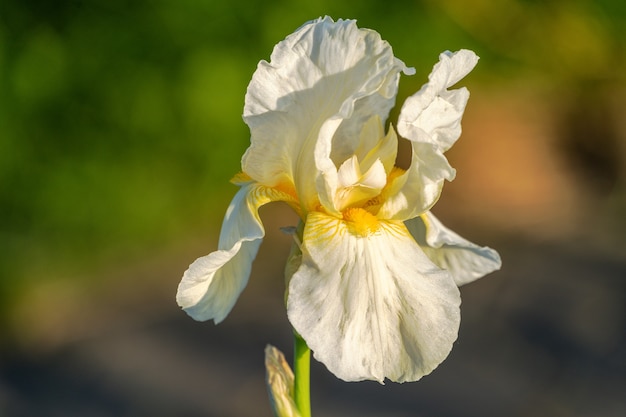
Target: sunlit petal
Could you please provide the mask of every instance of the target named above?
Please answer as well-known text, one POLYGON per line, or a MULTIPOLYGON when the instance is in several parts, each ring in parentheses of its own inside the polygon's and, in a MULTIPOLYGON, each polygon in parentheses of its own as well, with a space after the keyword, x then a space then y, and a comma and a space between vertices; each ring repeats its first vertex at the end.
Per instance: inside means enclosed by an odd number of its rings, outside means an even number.
POLYGON ((345 187, 353 185, 357 183, 360 179, 362 175, 358 159, 356 155, 354 155, 348 159, 339 167, 338 172, 338 185, 341 187, 345 187))
POLYGON ((443 152, 449 149, 461 134, 461 119, 470 93, 464 87, 456 90, 447 90, 470 72, 478 62, 478 57, 470 50, 461 50, 455 53, 445 52, 440 55, 440 60, 434 67, 429 77, 429 81, 416 93, 407 99, 403 105, 400 114, 397 127, 400 135, 414 142, 422 142, 435 144, 443 152))
POLYGON ((449 271, 452 275, 457 285, 464 285, 501 268, 501 260, 499 254, 494 250, 488 247, 481 247, 463 238, 443 225, 430 211, 423 215, 405 222, 406 226, 422 249, 431 260, 440 267, 449 271))
POLYGON ((358 147, 354 152, 360 163, 361 169, 367 171, 377 160, 381 161, 387 173, 392 170, 396 162, 398 141, 394 128, 391 125, 387 134, 385 136, 383 124, 378 116, 374 116, 367 121, 361 130, 358 147))
POLYGON ((259 207, 271 201, 292 201, 293 197, 282 192, 253 184, 248 184, 240 189, 229 206, 223 223, 219 241, 218 250, 193 262, 184 274, 177 293, 177 303, 193 318, 200 321, 213 319, 217 323, 221 322, 229 313, 248 282, 252 262, 255 257, 264 234, 264 229, 258 214, 259 207))
POLYGON ((400 135, 411 141, 412 149, 411 166, 399 181, 403 181, 403 185, 398 191, 380 210, 389 218, 404 220, 412 218, 430 209, 439 197, 444 180, 452 181, 456 173, 442 153, 451 147, 461 134, 461 120, 469 95, 468 89, 446 90, 471 71, 478 61, 478 57, 471 51, 462 50, 455 53, 446 52, 440 55, 440 61, 433 69, 426 84, 415 94, 406 100, 401 110, 397 126, 400 135))
POLYGON ((453 180, 455 175, 455 170, 451 167, 443 154, 439 151, 435 145, 427 143, 414 143, 412 145, 412 160, 410 168, 403 174, 395 179, 390 186, 394 191, 389 193, 380 210, 379 217, 398 220, 406 220, 414 217, 430 209, 437 201, 441 193, 444 179, 453 180))
POLYGON ((342 211, 347 207, 362 203, 380 194, 386 183, 387 178, 384 166, 380 160, 376 160, 364 174, 361 171, 356 155, 344 162, 338 171, 338 188, 335 192, 334 202, 334 206, 338 211, 342 211))
POLYGON ((248 88, 243 118, 251 129, 251 145, 243 159, 243 170, 258 182, 268 185, 291 181, 295 186, 300 200, 306 211, 317 206, 317 171, 325 171, 331 167, 326 159, 345 156, 339 163, 350 157, 342 148, 353 149, 358 145, 358 135, 363 124, 374 114, 385 120, 395 98, 398 73, 406 68, 395 58, 389 45, 374 31, 357 28, 355 21, 333 21, 328 17, 304 25, 276 46, 269 62, 261 61, 248 88), (334 142, 339 145, 333 150, 333 138, 338 131, 341 137, 334 142), (317 148, 317 141, 327 142, 321 148, 317 148), (314 163, 314 154, 318 156, 319 163, 314 163), (357 135, 346 134, 355 130, 357 135))
POLYGON ((457 335, 459 323, 459 292, 450 275, 433 264, 420 249, 402 223, 381 221, 367 229, 354 228, 348 222, 319 213, 310 213, 305 225, 301 265, 291 279, 287 306, 290 321, 312 350, 316 358, 338 377, 348 381, 372 379, 382 382, 386 378, 397 382, 414 381, 431 372, 448 354, 457 335))

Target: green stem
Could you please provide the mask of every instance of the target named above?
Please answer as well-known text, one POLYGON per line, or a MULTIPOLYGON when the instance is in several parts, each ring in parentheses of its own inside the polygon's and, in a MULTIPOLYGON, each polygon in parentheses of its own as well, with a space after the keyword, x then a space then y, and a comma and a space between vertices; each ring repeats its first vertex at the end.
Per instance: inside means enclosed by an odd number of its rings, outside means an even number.
POLYGON ((294 388, 295 403, 300 413, 301 417, 311 417, 310 394, 310 350, 302 337, 294 332, 294 375, 295 379, 294 388))

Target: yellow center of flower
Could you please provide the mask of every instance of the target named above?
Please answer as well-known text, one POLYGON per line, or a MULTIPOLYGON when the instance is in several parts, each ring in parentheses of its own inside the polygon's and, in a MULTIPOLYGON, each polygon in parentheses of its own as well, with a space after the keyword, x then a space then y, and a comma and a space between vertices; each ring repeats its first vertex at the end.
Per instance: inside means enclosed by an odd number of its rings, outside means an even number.
POLYGON ((343 219, 346 223, 350 232, 362 237, 367 237, 377 232, 380 227, 380 224, 377 218, 373 214, 362 208, 355 207, 349 208, 343 211, 343 219))

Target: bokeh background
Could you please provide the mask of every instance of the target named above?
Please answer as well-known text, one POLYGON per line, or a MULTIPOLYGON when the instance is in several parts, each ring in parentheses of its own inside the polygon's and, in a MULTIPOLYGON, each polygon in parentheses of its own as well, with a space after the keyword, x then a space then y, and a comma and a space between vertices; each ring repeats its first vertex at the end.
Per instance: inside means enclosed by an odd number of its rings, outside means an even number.
POLYGON ((318 416, 626 416, 626 65, 626 2, 615 0, 317 1, 115 0, 5 0, 0 3, 0 416, 270 416, 264 385, 263 347, 272 342, 291 357, 291 336, 282 301, 284 288, 282 270, 291 242, 278 228, 295 224, 295 216, 279 204, 261 209, 267 232, 250 283, 231 315, 220 325, 192 322, 174 303, 176 287, 189 262, 215 249, 223 213, 236 190, 230 183, 250 138, 241 116, 245 90, 259 60, 268 59, 273 46, 306 21, 324 15, 357 19, 360 26, 375 29, 393 46, 396 55, 418 71, 415 76, 401 78, 399 103, 420 87, 442 50, 474 49, 482 60, 464 82, 472 94, 465 116, 463 137, 447 155, 458 171, 455 182, 447 184, 435 212, 449 226, 471 240, 500 250, 503 270, 463 288, 462 324, 459 339, 449 358, 432 375, 412 384, 343 383, 313 362, 313 408, 318 416))

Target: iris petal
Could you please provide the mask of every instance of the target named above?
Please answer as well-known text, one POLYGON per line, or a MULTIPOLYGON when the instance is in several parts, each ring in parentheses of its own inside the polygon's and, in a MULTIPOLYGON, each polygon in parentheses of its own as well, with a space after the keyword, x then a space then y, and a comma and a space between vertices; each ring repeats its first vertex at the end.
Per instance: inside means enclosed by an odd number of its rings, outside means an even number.
POLYGON ((212 319, 217 323, 221 322, 232 309, 236 301, 248 282, 252 264, 265 232, 257 211, 261 206, 272 201, 284 201, 291 202, 295 199, 286 193, 252 183, 242 187, 233 199, 228 209, 223 223, 218 246, 218 250, 193 262, 184 274, 177 293, 177 303, 195 320, 203 321, 212 319))
POLYGON ((359 143, 359 147, 355 150, 355 154, 360 162, 360 166, 363 171, 367 171, 373 163, 380 159, 385 169, 388 174, 393 168, 395 164, 397 155, 397 136, 393 127, 389 125, 389 131, 385 136, 384 128, 379 117, 373 115, 365 124, 360 134, 359 143))
POLYGON ((404 223, 422 249, 431 260, 440 267, 449 271, 452 275, 457 285, 460 286, 471 282, 499 269, 501 265, 500 255, 494 250, 488 247, 481 247, 465 239, 443 225, 430 211, 423 215, 404 223))
POLYGON ((445 52, 440 55, 440 60, 434 67, 429 77, 429 81, 416 93, 407 99, 402 107, 397 126, 399 134, 413 142, 423 142, 435 144, 443 152, 447 151, 461 135, 461 127, 460 123, 469 95, 468 89, 464 88, 453 90, 447 90, 459 81, 471 71, 478 62, 478 58, 473 51, 461 50, 455 53, 445 52))
POLYGON ((319 183, 317 177, 334 168, 352 155, 357 146, 362 125, 376 114, 384 121, 395 100, 399 71, 408 71, 402 62, 394 57, 391 48, 375 31, 359 29, 352 20, 333 22, 329 17, 306 24, 275 46, 270 62, 261 61, 247 90, 244 119, 251 129, 251 144, 243 158, 243 170, 258 182, 271 186, 281 182, 292 182, 305 211, 313 209, 318 204, 317 189, 319 183), (325 142, 320 148, 317 142, 325 142), (331 158, 338 164, 333 166, 331 158))
POLYGON ((310 213, 305 224, 301 264, 290 280, 287 307, 290 321, 312 350, 316 359, 324 363, 333 374, 346 381, 375 380, 382 382, 386 378, 396 382, 414 381, 431 372, 448 354, 457 335, 459 324, 459 291, 450 275, 433 264, 420 249, 402 223, 381 221, 368 237, 353 232, 346 222, 321 213, 310 213))
POLYGON ((400 135, 412 142, 412 159, 411 166, 399 181, 404 181, 403 187, 380 209, 385 217, 401 220, 411 219, 430 209, 436 202, 439 197, 444 180, 453 180, 456 173, 442 153, 451 147, 461 134, 461 120, 469 95, 468 89, 446 90, 471 71, 478 61, 478 57, 471 51, 463 50, 454 53, 441 53, 439 63, 435 65, 427 83, 415 94, 406 100, 401 110, 397 126, 400 135))

